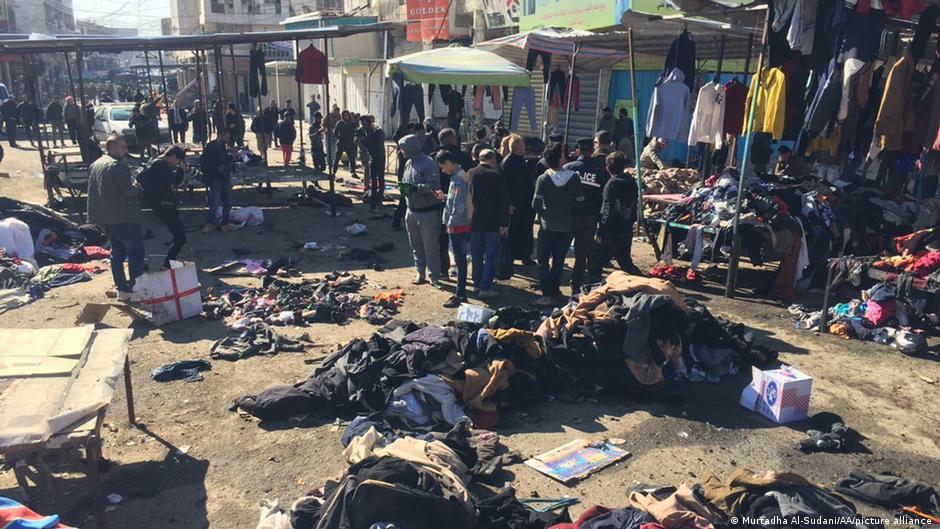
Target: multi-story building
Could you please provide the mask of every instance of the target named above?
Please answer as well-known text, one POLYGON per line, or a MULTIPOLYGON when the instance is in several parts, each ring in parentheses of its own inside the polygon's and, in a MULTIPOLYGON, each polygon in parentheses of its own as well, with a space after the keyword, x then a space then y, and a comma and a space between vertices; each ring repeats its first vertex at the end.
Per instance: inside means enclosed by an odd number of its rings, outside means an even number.
MULTIPOLYGON (((25 34, 35 33, 51 35, 75 33, 75 24, 72 0, 2 0, 0 6, 0 33, 25 34)), ((58 79, 65 67, 62 57, 36 56, 28 75, 35 80, 35 87, 41 93, 50 89, 50 79, 58 79)), ((15 95, 22 95, 25 91, 23 64, 17 59, 13 61, 0 61, 0 78, 15 95)))

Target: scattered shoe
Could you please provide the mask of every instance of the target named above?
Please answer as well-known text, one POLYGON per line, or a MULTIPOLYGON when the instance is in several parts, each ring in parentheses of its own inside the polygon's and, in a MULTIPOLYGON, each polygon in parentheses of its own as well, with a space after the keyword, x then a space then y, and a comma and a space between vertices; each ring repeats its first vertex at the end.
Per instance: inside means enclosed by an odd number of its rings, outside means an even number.
POLYGON ((426 283, 426 280, 424 276, 417 276, 412 282, 413 285, 422 285, 426 283))
POLYGON ((223 232, 231 232, 236 230, 237 229, 234 225, 230 224, 223 224, 220 229, 223 232))
POLYGON ((206 224, 201 231, 204 235, 210 233, 216 229, 216 226, 215 226, 211 224, 206 224))
POLYGON ((140 300, 139 295, 133 292, 118 291, 117 295, 117 299, 119 302, 130 303, 138 303, 140 300))
POLYGON ((462 296, 451 296, 447 301, 443 303, 443 308, 458 308, 461 304, 469 302, 467 298, 462 296))
POLYGON ((482 290, 477 293, 477 298, 482 299, 490 299, 494 298, 498 296, 498 292, 492 289, 482 290))
POLYGON ((434 288, 439 289, 443 289, 443 285, 441 283, 439 279, 431 279, 429 284, 434 288))

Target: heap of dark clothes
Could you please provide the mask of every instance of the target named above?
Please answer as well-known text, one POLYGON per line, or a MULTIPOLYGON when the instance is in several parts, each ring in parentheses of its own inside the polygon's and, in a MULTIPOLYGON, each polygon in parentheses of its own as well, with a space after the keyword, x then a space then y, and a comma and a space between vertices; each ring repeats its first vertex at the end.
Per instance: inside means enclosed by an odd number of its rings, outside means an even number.
POLYGON ((918 518, 923 521, 923 525, 940 524, 940 493, 933 487, 890 474, 872 474, 856 468, 848 476, 837 481, 834 489, 841 493, 858 499, 870 504, 876 505, 889 509, 897 509, 906 515, 918 518))
POLYGON ((386 323, 397 310, 397 304, 372 300, 357 293, 367 284, 366 276, 343 272, 333 272, 320 279, 304 280, 300 282, 291 282, 274 278, 272 274, 265 277, 264 285, 260 288, 238 288, 230 290, 205 302, 203 308, 209 318, 228 318, 228 324, 234 330, 241 330, 252 324, 261 323, 278 326, 317 323, 345 324, 349 319, 363 318, 371 323, 379 325, 386 323), (363 306, 368 306, 374 310, 363 310, 363 306))
POLYGON ((333 417, 361 412, 381 412, 385 419, 412 432, 447 428, 467 416, 479 427, 495 425, 501 409, 526 407, 547 401, 550 392, 561 399, 603 391, 646 396, 662 388, 668 381, 716 380, 747 365, 763 365, 776 357, 774 353, 753 344, 753 335, 743 327, 714 318, 703 306, 686 302, 669 282, 614 273, 602 284, 581 297, 579 301, 543 319, 536 332, 509 326, 514 322, 531 329, 534 315, 526 309, 504 309, 494 319, 494 326, 487 328, 461 322, 441 327, 393 321, 368 338, 356 338, 324 360, 308 379, 292 385, 281 385, 236 400, 235 406, 265 421, 314 416, 333 417))
POLYGON ((304 346, 301 342, 287 338, 279 334, 266 324, 258 321, 247 326, 236 336, 227 336, 214 342, 210 349, 210 358, 215 359, 233 361, 259 355, 275 355, 281 352, 304 352, 304 346))
POLYGON ((29 225, 31 235, 35 243, 35 260, 39 266, 61 263, 83 263, 93 259, 107 257, 100 247, 107 245, 107 238, 98 227, 91 225, 79 225, 47 208, 5 197, 0 197, 0 218, 14 217, 29 225), (86 253, 86 246, 93 250, 86 253))

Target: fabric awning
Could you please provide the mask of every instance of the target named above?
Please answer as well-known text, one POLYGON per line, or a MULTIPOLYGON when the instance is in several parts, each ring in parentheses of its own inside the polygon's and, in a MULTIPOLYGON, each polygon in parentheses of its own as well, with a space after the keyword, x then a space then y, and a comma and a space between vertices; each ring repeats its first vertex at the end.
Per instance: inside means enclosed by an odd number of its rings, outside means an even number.
MULTIPOLYGON (((589 31, 566 29, 548 28, 524 32, 482 42, 474 45, 475 48, 490 51, 519 65, 526 65, 529 51, 550 52, 553 67, 568 63, 575 47, 575 38, 587 39, 597 34, 589 31)), ((593 72, 613 65, 628 58, 625 50, 612 49, 583 43, 578 52, 576 63, 576 72, 593 72)), ((541 60, 537 65, 541 69, 541 60)))
POLYGON ((530 73, 524 68, 491 52, 479 49, 459 46, 449 46, 420 52, 388 60, 387 65, 388 74, 402 73, 406 79, 415 83, 520 87, 528 87, 530 83, 530 73))

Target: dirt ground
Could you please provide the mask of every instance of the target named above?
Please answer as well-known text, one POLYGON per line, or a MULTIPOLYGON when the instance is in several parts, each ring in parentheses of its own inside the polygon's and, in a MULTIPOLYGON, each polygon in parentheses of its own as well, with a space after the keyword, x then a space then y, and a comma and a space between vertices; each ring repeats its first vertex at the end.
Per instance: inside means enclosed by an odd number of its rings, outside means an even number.
MULTIPOLYGON (((722 284, 708 282, 684 292, 704 301, 714 313, 746 324, 758 334, 758 342, 780 350, 782 359, 814 377, 811 413, 835 412, 866 438, 858 453, 804 455, 795 448, 807 424, 779 426, 737 405, 738 394, 750 379, 749 372, 723 379, 720 384, 693 383, 686 400, 665 404, 637 403, 614 395, 566 404, 556 401, 504 416, 498 428, 505 444, 529 457, 576 438, 622 437, 632 457, 569 488, 520 465, 508 468, 521 497, 536 493, 542 497, 576 496, 582 500, 571 516, 596 503, 616 507, 626 505, 626 490, 639 484, 697 483, 707 472, 724 476, 737 469, 794 471, 826 486, 855 467, 893 473, 940 485, 940 446, 936 421, 940 414, 940 387, 917 376, 940 380, 940 362, 910 358, 884 346, 795 330, 784 307, 744 295, 734 300, 724 299, 722 284)), ((341 427, 331 423, 263 428, 226 409, 237 396, 306 378, 315 366, 310 364, 354 337, 367 336, 375 327, 361 320, 345 326, 321 325, 280 328, 289 337, 308 332, 316 344, 306 352, 215 363, 203 382, 152 382, 149 372, 163 363, 192 358, 208 358, 210 344, 227 333, 224 323, 196 318, 156 328, 133 323, 127 316, 111 311, 103 325, 135 329, 130 352, 139 429, 128 426, 123 387, 118 387, 107 420, 103 454, 113 463, 106 477, 106 491, 124 497, 106 516, 109 527, 250 528, 257 524, 259 499, 278 498, 283 505, 344 470, 340 441, 341 427)), ((382 210, 388 218, 375 219, 366 206, 346 207, 335 220, 316 208, 287 206, 286 199, 296 188, 281 187, 270 197, 247 188, 236 189, 235 204, 262 206, 266 223, 227 234, 202 235, 202 194, 185 206, 184 219, 190 234, 182 256, 204 270, 233 257, 232 247, 247 246, 255 257, 292 256, 306 277, 347 268, 389 288, 402 287, 408 295, 400 317, 439 324, 454 318, 456 312, 440 307, 449 293, 408 284, 413 274, 406 235, 391 230, 392 202, 382 210), (291 245, 308 241, 331 242, 366 248, 388 240, 396 245, 385 271, 362 270, 357 263, 337 261, 336 251, 298 252, 291 245), (368 235, 350 240, 342 229, 356 218, 368 226, 368 235)), ((106 272, 85 283, 51 290, 41 301, 0 315, 0 325, 10 327, 71 326, 85 302, 103 302, 112 279, 106 272)), ((90 498, 79 475, 66 474, 53 491, 36 494, 34 505, 39 512, 61 514, 68 523, 89 528, 90 498)), ((0 179, 2 195, 40 203, 44 200, 36 151, 8 149, 0 169, 11 175, 0 179)), ((501 294, 491 306, 527 303, 536 297, 529 288, 538 270, 529 266, 498 287, 501 294)), ((165 252, 168 233, 148 212, 145 220, 157 236, 147 242, 148 255, 165 252)), ((252 278, 219 278, 200 272, 202 286, 259 284, 252 278)), ((17 496, 12 470, 0 475, 0 496, 17 496)), ((644 267, 653 263, 648 245, 636 243, 633 256, 644 267)), ((746 287, 770 272, 745 270, 741 276, 746 287)), ((861 512, 879 514, 876 509, 860 505, 861 512)))

